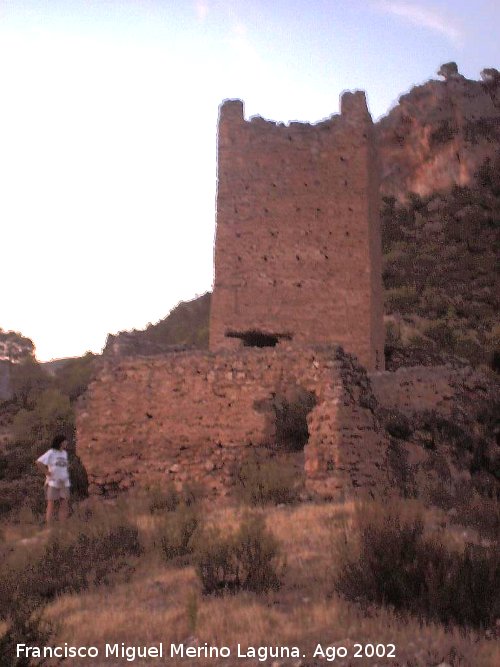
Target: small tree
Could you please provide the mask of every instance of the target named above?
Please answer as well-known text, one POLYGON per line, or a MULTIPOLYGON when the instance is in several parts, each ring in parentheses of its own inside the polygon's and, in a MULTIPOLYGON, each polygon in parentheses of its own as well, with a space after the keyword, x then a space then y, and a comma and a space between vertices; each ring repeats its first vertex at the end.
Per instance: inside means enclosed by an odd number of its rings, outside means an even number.
POLYGON ((91 352, 87 352, 83 357, 68 360, 60 369, 56 370, 55 376, 56 378, 56 383, 62 392, 69 397, 72 402, 77 399, 86 389, 93 376, 95 365, 96 355, 91 352))
POLYGON ((446 80, 459 76, 458 68, 456 62, 451 61, 441 65, 441 66, 437 73, 438 75, 443 77, 446 80))
POLYGON ((0 327, 0 359, 7 360, 13 362, 18 362, 28 358, 34 358, 34 344, 30 339, 23 336, 20 333, 12 331, 5 331, 0 327))
POLYGON ((51 378, 39 363, 32 357, 28 357, 19 363, 12 364, 11 369, 11 380, 13 396, 18 405, 25 409, 32 407, 36 401, 39 394, 50 386, 51 382, 51 378))
POLYGON ((14 437, 17 442, 33 446, 47 447, 54 435, 61 432, 70 435, 74 427, 74 417, 69 398, 55 389, 46 389, 38 398, 32 410, 23 409, 18 412, 13 421, 13 429, 14 437))

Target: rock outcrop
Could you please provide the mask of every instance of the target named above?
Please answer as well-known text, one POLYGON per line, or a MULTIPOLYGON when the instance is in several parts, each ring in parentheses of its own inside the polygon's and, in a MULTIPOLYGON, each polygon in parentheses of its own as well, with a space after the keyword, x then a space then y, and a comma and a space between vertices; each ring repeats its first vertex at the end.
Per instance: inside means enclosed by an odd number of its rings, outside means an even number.
POLYGON ((413 88, 399 99, 399 104, 375 125, 381 165, 382 194, 403 197, 409 191, 424 196, 436 191, 443 191, 454 185, 468 185, 481 165, 488 159, 493 157, 500 144, 500 76, 495 76, 496 69, 483 69, 483 81, 468 80, 452 68, 453 63, 447 63, 439 72, 445 81, 432 80, 413 88))

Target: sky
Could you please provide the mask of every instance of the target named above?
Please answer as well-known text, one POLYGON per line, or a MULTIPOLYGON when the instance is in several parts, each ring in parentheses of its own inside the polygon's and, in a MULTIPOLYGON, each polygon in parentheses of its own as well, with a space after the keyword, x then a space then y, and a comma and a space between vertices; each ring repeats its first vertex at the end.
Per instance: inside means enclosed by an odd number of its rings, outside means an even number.
POLYGON ((477 80, 483 67, 500 67, 499 27, 500 0, 99 0, 0 0, 0 328, 18 331, 34 340, 38 360, 82 355, 89 350, 100 353, 108 333, 141 328, 166 316, 179 301, 192 299, 212 288, 213 246, 215 227, 217 109, 224 98, 243 98, 246 118, 257 114, 272 120, 315 122, 338 112, 341 91, 365 89, 373 119, 383 116, 411 86, 435 77, 440 64, 454 59, 463 75, 477 80))

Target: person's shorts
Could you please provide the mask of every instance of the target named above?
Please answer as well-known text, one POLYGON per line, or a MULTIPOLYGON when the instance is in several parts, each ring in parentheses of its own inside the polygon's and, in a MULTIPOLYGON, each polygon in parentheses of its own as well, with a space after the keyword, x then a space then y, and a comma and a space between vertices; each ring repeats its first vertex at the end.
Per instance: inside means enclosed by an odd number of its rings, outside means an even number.
POLYGON ((46 485, 45 490, 47 500, 56 500, 69 499, 70 495, 70 487, 57 487, 46 485))

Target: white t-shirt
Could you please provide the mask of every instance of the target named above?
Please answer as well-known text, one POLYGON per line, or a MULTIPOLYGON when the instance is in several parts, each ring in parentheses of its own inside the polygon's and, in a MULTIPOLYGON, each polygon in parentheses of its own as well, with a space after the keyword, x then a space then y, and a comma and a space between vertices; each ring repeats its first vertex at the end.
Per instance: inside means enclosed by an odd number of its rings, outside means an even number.
POLYGON ((47 484, 50 486, 58 488, 65 487, 70 487, 70 482, 68 468, 68 455, 66 450, 57 450, 51 448, 36 460, 48 467, 47 484))

